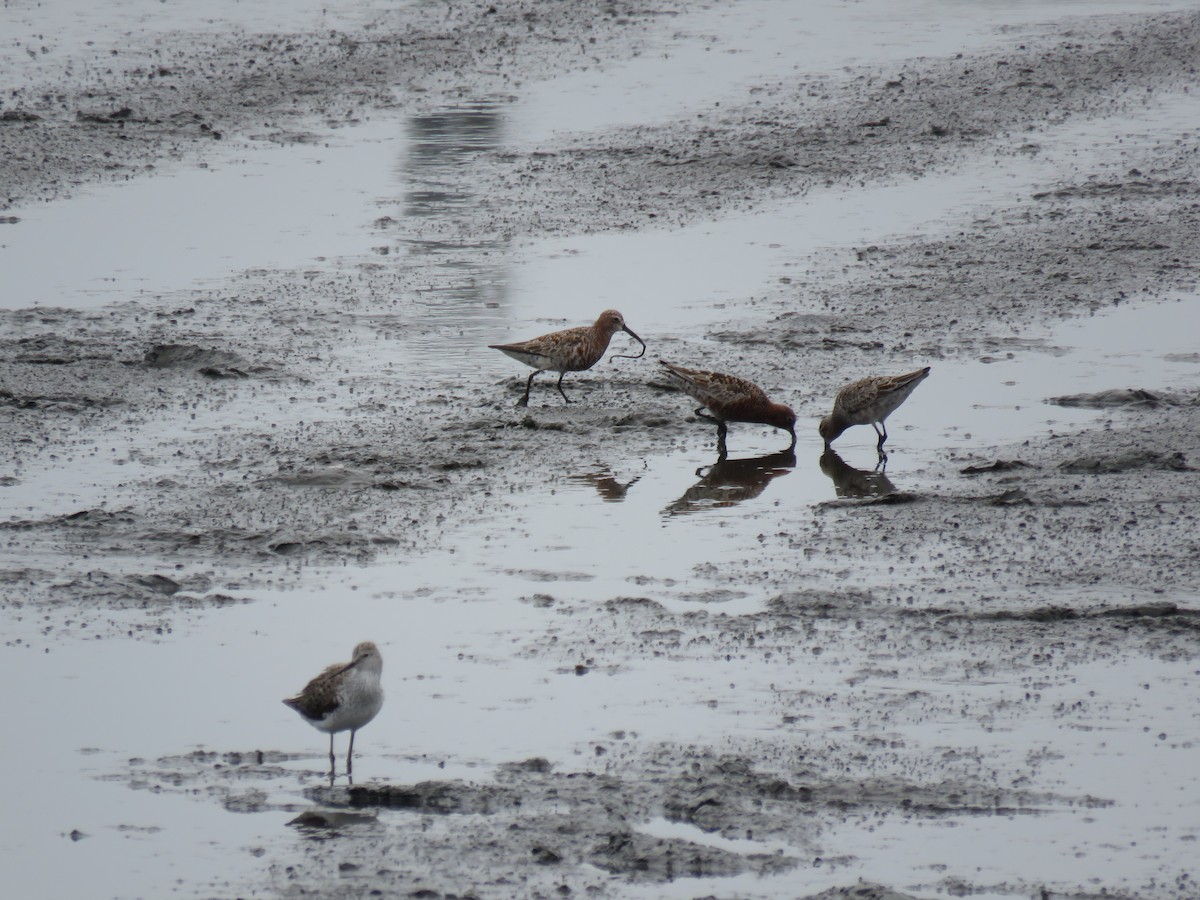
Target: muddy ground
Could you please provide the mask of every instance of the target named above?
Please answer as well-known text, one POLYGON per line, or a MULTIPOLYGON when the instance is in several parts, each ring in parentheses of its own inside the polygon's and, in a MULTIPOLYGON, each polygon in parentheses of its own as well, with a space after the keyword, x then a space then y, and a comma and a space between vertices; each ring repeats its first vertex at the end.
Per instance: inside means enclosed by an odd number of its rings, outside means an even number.
MULTIPOLYGON (((258 883, 194 885, 197 893, 305 896, 619 896, 690 878, 854 867, 822 850, 825 835, 850 823, 969 821, 1111 807, 1114 799, 1061 786, 1046 765, 1064 751, 997 759, 983 741, 937 747, 896 734, 961 715, 987 732, 1045 719, 1103 731, 1137 719, 1132 708, 1069 686, 1087 666, 1123 661, 1195 663, 1199 649, 1200 384, 1147 394, 1139 384, 1105 384, 1067 403, 1107 410, 1095 427, 925 460, 918 488, 879 496, 855 470, 842 471, 843 498, 781 512, 772 532, 747 545, 742 565, 696 572, 695 593, 761 595, 759 613, 669 612, 653 586, 590 608, 547 594, 557 625, 514 651, 558 669, 626 666, 645 656, 779 668, 819 666, 844 676, 835 691, 780 690, 769 698, 780 729, 698 745, 654 745, 616 733, 573 771, 536 759, 507 761, 480 779, 310 788, 293 803, 300 839, 286 856, 266 854, 258 883), (638 830, 652 818, 693 825, 712 837, 763 842, 760 853, 638 830), (999 680, 1024 689, 1002 699, 896 689, 942 679, 971 685, 999 680), (825 734, 806 730, 815 716, 843 723, 825 734), (844 671, 845 660, 867 656, 873 669, 844 671)), ((47 306, 0 313, 0 483, 7 489, 56 471, 84 473, 115 445, 132 461, 171 471, 79 490, 79 506, 50 513, 34 508, 1 522, 0 605, 12 621, 39 621, 45 641, 166 639, 190 619, 303 580, 306 565, 420 553, 438 545, 449 522, 502 520, 510 496, 598 447, 623 458, 660 453, 681 441, 681 404, 643 368, 615 365, 574 379, 581 401, 565 409, 544 389, 525 412, 512 408, 525 376, 492 383, 463 368, 417 380, 380 363, 381 337, 431 332, 411 298, 428 277, 415 261, 383 259, 373 267, 261 272, 226 287, 81 311, 47 306), (163 426, 188 413, 221 422, 205 436, 163 426), (209 576, 171 577, 179 562, 210 561, 209 576)), ((935 172, 977 155, 1039 155, 1051 124, 1121 115, 1161 93, 1200 89, 1200 13, 1077 20, 1022 33, 1001 49, 760 85, 737 103, 663 123, 479 155, 461 173, 477 201, 454 215, 378 225, 390 238, 522 242, 541 235, 662 229, 833 188, 935 172)), ((854 258, 805 259, 798 275, 735 310, 705 348, 706 361, 784 391, 810 429, 848 373, 901 371, 947 359, 1045 351, 1028 329, 1122 303, 1152 303, 1195 288, 1200 250, 1200 158, 1195 141, 1162 138, 1072 172, 1013 207, 982 213, 955 234, 860 248, 854 258)), ((78 185, 137 176, 203 157, 226 136, 263 130, 283 135, 352 122, 381 109, 427 110, 635 52, 683 11, 676 3, 502 3, 408 9, 359 34, 282 35, 104 50, 56 79, 23 85, 0 99, 0 182, 8 209, 69 196, 78 185)), ((242 749, 190 754, 135 764, 111 777, 158 791, 195 791, 240 813, 281 805, 243 782, 289 777, 281 752, 242 749)), ((1041 896, 1195 897, 1197 872, 1165 853, 1157 880, 1096 884, 1086 865, 1041 896)), ((1022 879, 1019 865, 1002 885, 931 872, 922 893, 1038 895, 1046 885, 1022 879)), ((905 894, 848 878, 841 896, 884 898, 905 894)), ((678 359, 696 350, 699 335, 654 335, 678 359)), ((1195 816, 1172 836, 1195 846, 1195 816)))

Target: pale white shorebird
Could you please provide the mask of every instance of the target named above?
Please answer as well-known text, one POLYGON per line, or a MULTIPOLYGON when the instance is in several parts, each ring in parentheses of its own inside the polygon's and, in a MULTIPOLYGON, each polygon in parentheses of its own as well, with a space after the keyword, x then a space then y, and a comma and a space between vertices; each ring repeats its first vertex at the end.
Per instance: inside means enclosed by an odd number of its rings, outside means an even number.
POLYGON ((931 368, 926 368, 898 376, 869 376, 846 385, 837 393, 831 414, 820 420, 819 431, 827 448, 847 429, 855 425, 871 424, 878 436, 877 449, 881 457, 885 456, 883 446, 888 437, 884 420, 905 401, 918 384, 928 376, 931 368))
POLYGON ((352 757, 355 732, 373 720, 382 707, 384 696, 380 681, 382 666, 382 658, 375 644, 369 641, 360 643, 355 647, 350 662, 331 665, 309 682, 299 694, 282 702, 299 713, 303 719, 315 728, 330 735, 330 776, 335 772, 334 733, 349 730, 351 734, 346 765, 348 775, 352 774, 352 757))

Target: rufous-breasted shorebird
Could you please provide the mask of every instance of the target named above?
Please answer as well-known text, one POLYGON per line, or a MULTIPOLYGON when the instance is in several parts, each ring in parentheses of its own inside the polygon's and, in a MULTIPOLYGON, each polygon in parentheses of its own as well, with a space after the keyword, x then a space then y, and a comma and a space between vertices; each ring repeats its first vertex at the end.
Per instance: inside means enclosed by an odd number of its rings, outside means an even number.
POLYGON ((524 394, 516 405, 527 406, 533 379, 542 371, 556 371, 560 373, 557 387, 565 402, 570 402, 562 387, 563 378, 567 372, 588 370, 603 357, 614 334, 619 331, 627 333, 642 345, 642 352, 636 356, 619 354, 612 358, 639 358, 645 353, 646 343, 627 326, 621 313, 613 309, 603 311, 593 325, 572 328, 550 333, 524 341, 490 346, 535 369, 528 379, 524 394))

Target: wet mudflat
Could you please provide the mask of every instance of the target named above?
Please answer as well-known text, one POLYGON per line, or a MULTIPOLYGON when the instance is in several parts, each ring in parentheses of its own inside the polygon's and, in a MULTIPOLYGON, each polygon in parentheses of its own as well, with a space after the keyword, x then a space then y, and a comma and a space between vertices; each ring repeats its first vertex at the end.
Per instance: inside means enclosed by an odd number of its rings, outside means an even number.
POLYGON ((7 881, 24 896, 909 896, 1194 897, 1200 815, 1197 585, 1200 431, 1197 13, 1184 8, 1106 3, 992 8, 836 3, 801 21, 788 4, 512 4, 291 10, 270 28, 233 3, 219 21, 161 18, 130 2, 115 38, 80 16, 50 39, 31 8, 1 59, 18 87, 0 105, 0 263, 10 275, 0 309, 0 588, 11 732, 2 757, 15 779, 0 845, 7 881), (362 639, 381 646, 387 704, 356 740, 355 784, 324 777, 326 740, 277 701, 362 639), (650 352, 566 377, 567 407, 543 374, 528 409, 514 409, 528 370, 484 346, 590 321, 605 307, 621 309, 650 352), (800 414, 798 446, 766 428, 734 425, 722 460, 711 428, 653 372, 657 358, 749 376, 800 414), (926 365, 934 372, 892 419, 886 469, 865 426, 824 450, 815 425, 844 381, 926 365))

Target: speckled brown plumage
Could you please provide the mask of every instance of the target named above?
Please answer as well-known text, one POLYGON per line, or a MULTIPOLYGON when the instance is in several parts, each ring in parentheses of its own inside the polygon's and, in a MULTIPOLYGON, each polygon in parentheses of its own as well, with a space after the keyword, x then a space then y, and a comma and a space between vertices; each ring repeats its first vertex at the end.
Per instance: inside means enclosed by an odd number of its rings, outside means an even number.
POLYGON ((282 701, 288 706, 296 711, 308 720, 322 721, 338 707, 337 693, 338 677, 347 671, 351 663, 330 664, 322 673, 312 679, 297 696, 282 701))
POLYGON ((717 421, 719 444, 723 447, 727 422, 737 422, 768 425, 788 432, 792 436, 791 447, 795 446, 795 413, 786 405, 771 401, 765 392, 754 383, 734 375, 688 368, 660 360, 673 384, 702 404, 712 414, 707 416, 699 409, 696 414, 717 421))
POLYGON ((332 776, 334 763, 333 736, 340 731, 351 730, 350 745, 347 758, 347 772, 351 773, 354 736, 357 730, 372 720, 382 707, 383 693, 380 682, 382 659, 377 647, 371 642, 362 642, 356 646, 350 662, 330 665, 308 683, 299 694, 282 702, 299 713, 314 728, 330 734, 330 759, 332 776))
POLYGON ((883 455, 883 444, 888 439, 884 420, 906 400, 918 384, 928 376, 930 368, 926 367, 920 370, 896 376, 869 376, 846 385, 836 395, 832 412, 820 422, 819 431, 827 447, 848 428, 856 425, 871 424, 878 436, 877 449, 883 455))
POLYGON ((582 326, 550 333, 524 341, 488 346, 536 369, 528 378, 525 392, 517 406, 527 406, 533 378, 541 371, 556 371, 560 373, 557 387, 564 400, 570 402, 562 388, 562 379, 566 372, 588 370, 602 358, 615 332, 623 331, 642 344, 642 353, 630 358, 639 358, 645 351, 645 342, 627 326, 621 313, 612 309, 603 311, 592 326, 582 326))

